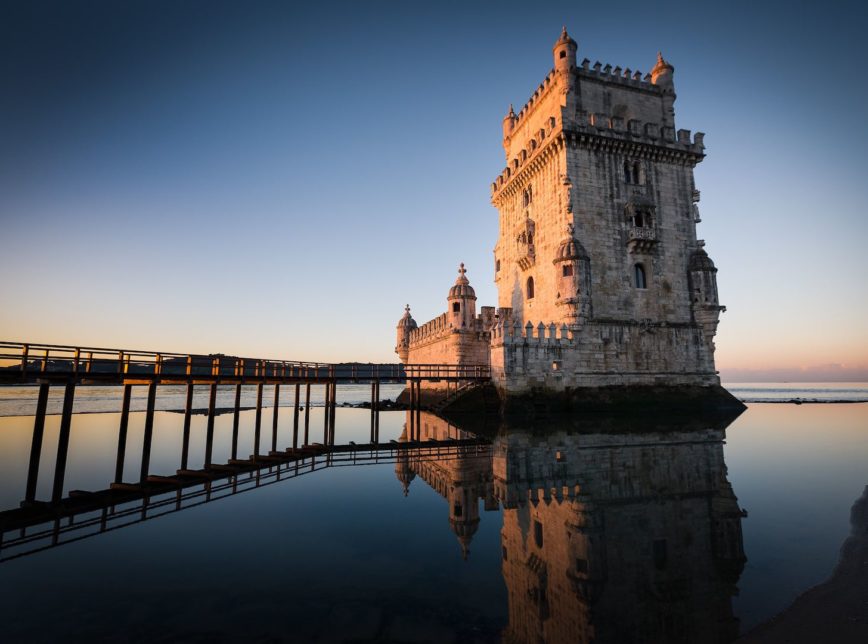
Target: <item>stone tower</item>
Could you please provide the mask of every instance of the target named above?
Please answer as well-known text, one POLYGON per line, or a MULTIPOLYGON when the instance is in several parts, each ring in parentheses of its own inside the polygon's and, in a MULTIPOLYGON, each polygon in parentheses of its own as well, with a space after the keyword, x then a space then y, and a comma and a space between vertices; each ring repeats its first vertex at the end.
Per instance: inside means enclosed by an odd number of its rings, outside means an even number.
POLYGON ((650 75, 585 59, 577 65, 577 44, 564 29, 553 47, 554 67, 517 115, 511 105, 503 123, 503 146, 508 164, 491 185, 492 204, 499 210, 499 235, 495 248, 495 279, 498 290, 498 319, 492 331, 491 360, 494 382, 505 393, 523 393, 539 388, 554 390, 613 385, 719 385, 713 358, 713 340, 721 307, 717 300, 716 270, 696 235, 699 193, 694 186, 693 169, 704 157, 703 134, 674 128, 674 68, 659 55, 650 75))

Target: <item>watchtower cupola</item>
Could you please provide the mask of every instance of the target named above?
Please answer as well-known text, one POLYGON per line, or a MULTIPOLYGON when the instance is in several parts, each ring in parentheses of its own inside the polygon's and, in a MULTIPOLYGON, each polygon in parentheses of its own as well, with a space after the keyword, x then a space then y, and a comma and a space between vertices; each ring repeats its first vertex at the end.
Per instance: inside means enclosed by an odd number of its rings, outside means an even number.
POLYGON ((659 86, 665 90, 674 91, 674 67, 668 62, 663 59, 661 52, 658 52, 657 61, 654 68, 650 71, 652 84, 659 86))
POLYGON ((395 351, 402 362, 406 363, 408 358, 410 339, 411 332, 417 328, 417 322, 411 317, 409 304, 406 304, 404 314, 397 324, 397 338, 395 351))
POLYGON ((569 36, 564 25, 560 36, 553 47, 554 63, 555 70, 559 72, 565 72, 576 67, 577 49, 577 42, 569 36))
POLYGON ((574 325, 589 316, 591 282, 590 277, 590 258, 587 252, 580 242, 574 237, 574 227, 571 221, 566 228, 566 236, 558 246, 553 262, 555 271, 554 279, 557 286, 556 305, 565 307, 565 317, 569 324, 574 325))
POLYGON ((447 299, 448 303, 448 318, 453 328, 459 329, 471 327, 476 315, 475 307, 476 297, 474 289, 470 285, 462 262, 458 270, 459 275, 450 291, 447 299))

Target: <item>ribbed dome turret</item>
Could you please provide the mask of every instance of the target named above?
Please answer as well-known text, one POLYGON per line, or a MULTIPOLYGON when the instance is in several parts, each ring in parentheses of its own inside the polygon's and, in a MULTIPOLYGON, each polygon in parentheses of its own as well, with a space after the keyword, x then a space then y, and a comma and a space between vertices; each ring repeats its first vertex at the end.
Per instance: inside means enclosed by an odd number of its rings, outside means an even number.
POLYGON ((450 288, 448 300, 464 298, 465 299, 476 300, 475 291, 470 285, 468 280, 465 275, 466 271, 463 263, 461 263, 458 271, 459 275, 453 287, 450 288))
POLYGON ((701 271, 718 272, 713 262, 704 249, 700 248, 692 253, 689 263, 688 268, 689 271, 701 271))
POLYGON ((666 89, 672 89, 674 68, 671 64, 663 59, 662 53, 658 52, 657 61, 650 74, 652 84, 660 86, 666 89))
POLYGON ((405 307, 405 311, 404 314, 397 324, 397 329, 415 330, 418 326, 416 322, 412 317, 410 311, 410 307, 408 303, 405 307))
POLYGON ((576 260, 577 259, 588 259, 589 255, 582 245, 573 235, 573 226, 571 223, 567 225, 567 237, 564 238, 557 249, 553 263, 576 260))

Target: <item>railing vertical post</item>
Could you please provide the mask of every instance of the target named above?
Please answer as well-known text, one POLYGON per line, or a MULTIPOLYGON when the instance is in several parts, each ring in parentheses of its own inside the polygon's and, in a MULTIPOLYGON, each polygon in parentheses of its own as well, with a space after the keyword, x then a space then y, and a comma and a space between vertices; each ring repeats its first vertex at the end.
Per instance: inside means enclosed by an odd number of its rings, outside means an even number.
POLYGON ((237 451, 239 427, 241 392, 242 386, 239 382, 236 386, 234 406, 233 425, 232 435, 231 456, 233 460, 237 459, 237 451))
POLYGON ((52 496, 52 503, 58 503, 62 498, 67 457, 71 426, 71 422, 75 389, 75 384, 73 381, 66 383, 65 388, 60 429, 58 440, 58 446, 54 476, 54 480, 52 496))
POLYGON ((92 369, 93 359, 93 352, 91 351, 92 352, 88 352, 87 357, 87 365, 86 363, 85 373, 91 373, 92 369))
POLYGON ((29 345, 25 344, 22 346, 21 369, 22 374, 26 373, 27 369, 28 361, 29 349, 29 345))
POLYGON ((132 385, 124 384, 121 414, 119 426, 118 442, 115 475, 114 482, 121 483, 123 479, 125 457, 127 436, 132 385))
POLYGON ((300 383, 295 383, 294 398, 293 427, 293 441, 292 446, 294 450, 298 447, 299 417, 299 407, 300 387, 300 383))
POLYGON ((39 389, 36 413, 34 420, 34 426, 32 438, 25 497, 25 501, 30 502, 35 501, 35 497, 44 432, 44 423, 50 387, 50 383, 41 383, 39 389))
POLYGON ((185 471, 188 467, 188 459, 190 439, 191 419, 194 391, 194 386, 192 382, 187 384, 182 443, 182 448, 181 469, 185 471))
POLYGON ((280 384, 276 383, 274 386, 274 399, 272 431, 272 451, 277 451, 279 408, 279 404, 280 384))
POLYGON ((45 349, 41 367, 41 372, 44 373, 46 372, 48 367, 49 349, 45 349))
POLYGON ((150 457, 153 434, 154 416, 156 391, 157 387, 156 381, 148 384, 146 415, 145 420, 142 455, 140 474, 140 483, 145 483, 149 472, 150 457))
POLYGON ((257 385, 257 397, 255 417, 254 446, 254 456, 258 458, 259 454, 261 433, 262 399, 263 395, 263 383, 259 382, 257 385))
POLYGON ((80 358, 80 349, 76 348, 74 351, 73 368, 73 374, 77 375, 78 374, 80 358))
POLYGON ((210 468, 212 460, 213 443, 214 433, 214 421, 215 417, 217 389, 218 385, 215 382, 210 384, 209 401, 208 415, 206 435, 205 468, 210 468))

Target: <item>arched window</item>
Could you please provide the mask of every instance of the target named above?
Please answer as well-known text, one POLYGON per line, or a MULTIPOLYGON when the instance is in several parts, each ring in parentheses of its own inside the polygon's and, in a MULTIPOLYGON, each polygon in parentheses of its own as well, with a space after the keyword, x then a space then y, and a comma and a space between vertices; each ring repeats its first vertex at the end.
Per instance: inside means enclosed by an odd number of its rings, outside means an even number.
POLYGON ((559 58, 565 58, 566 56, 566 51, 564 51, 562 50, 559 55, 559 58))
POLYGON ((640 175, 641 168, 640 163, 637 161, 633 163, 633 184, 641 184, 641 173, 640 175))
POLYGON ((527 299, 534 299, 534 282, 533 277, 528 277, 527 282, 526 290, 527 294, 527 299))
POLYGON ((632 173, 630 164, 627 160, 624 163, 624 179, 626 183, 632 183, 632 173))
POLYGON ((636 264, 634 267, 635 283, 636 288, 643 289, 647 289, 646 275, 644 267, 640 264, 636 264))
POLYGON ((501 268, 501 262, 498 258, 495 263, 495 272, 499 272, 501 268))

